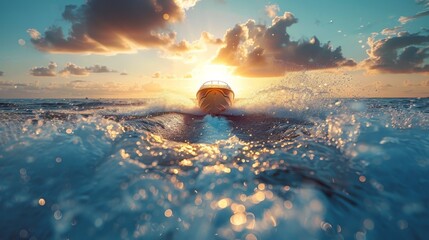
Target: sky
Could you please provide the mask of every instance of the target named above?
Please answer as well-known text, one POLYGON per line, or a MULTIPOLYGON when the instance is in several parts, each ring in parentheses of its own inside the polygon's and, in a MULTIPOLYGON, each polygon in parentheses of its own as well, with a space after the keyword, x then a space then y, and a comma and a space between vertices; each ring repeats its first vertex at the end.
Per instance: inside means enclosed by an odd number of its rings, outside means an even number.
POLYGON ((0 98, 141 98, 174 95, 193 97, 201 84, 209 80, 223 80, 230 84, 238 97, 247 98, 259 91, 274 85, 288 85, 287 78, 307 79, 303 84, 322 83, 328 88, 335 89, 332 93, 334 97, 429 97, 429 0, 362 0, 358 1, 328 0, 323 1, 299 0, 266 1, 260 0, 22 0, 5 0, 0 2, 0 98))

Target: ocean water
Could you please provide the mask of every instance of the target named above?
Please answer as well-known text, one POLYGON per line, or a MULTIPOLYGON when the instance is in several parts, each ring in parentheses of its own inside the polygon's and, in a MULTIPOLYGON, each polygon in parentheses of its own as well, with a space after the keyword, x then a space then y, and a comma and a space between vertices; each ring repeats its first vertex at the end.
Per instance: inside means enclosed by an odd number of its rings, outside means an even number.
POLYGON ((429 223, 429 99, 339 99, 308 96, 301 90, 299 96, 291 93, 291 89, 272 89, 251 99, 239 99, 233 108, 219 116, 203 115, 192 100, 136 99, 42 99, 0 100, 0 239, 256 239, 427 239, 429 223))

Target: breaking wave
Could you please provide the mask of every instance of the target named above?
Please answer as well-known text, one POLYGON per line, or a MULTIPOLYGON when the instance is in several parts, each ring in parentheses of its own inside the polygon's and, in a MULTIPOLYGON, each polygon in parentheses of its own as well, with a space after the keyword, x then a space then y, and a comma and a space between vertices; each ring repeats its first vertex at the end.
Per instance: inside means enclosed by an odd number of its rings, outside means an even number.
POLYGON ((308 76, 304 74, 301 78, 286 78, 282 83, 261 91, 249 99, 239 99, 234 107, 221 116, 202 115, 192 99, 95 100, 91 99, 35 100, 0 100, 0 175, 3 179, 0 183, 0 239, 76 239, 87 238, 110 239, 306 239, 424 239, 427 227, 429 195, 426 190, 429 179, 429 99, 333 99, 324 84, 313 81, 313 85, 306 83, 308 76))

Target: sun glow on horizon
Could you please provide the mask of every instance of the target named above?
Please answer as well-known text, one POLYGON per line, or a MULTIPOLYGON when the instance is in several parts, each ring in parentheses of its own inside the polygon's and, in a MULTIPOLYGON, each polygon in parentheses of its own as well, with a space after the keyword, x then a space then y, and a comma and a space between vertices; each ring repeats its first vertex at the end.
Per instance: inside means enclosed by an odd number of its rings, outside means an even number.
POLYGON ((212 64, 207 64, 196 68, 191 72, 196 80, 197 78, 195 89, 199 89, 202 84, 208 81, 217 80, 225 82, 232 88, 235 93, 240 89, 237 83, 237 77, 233 75, 234 67, 224 66, 226 65, 212 64))
POLYGON ((204 82, 212 80, 217 80, 224 81, 228 83, 234 78, 233 73, 234 68, 223 65, 219 65, 209 64, 203 66, 199 69, 196 69, 196 76, 202 80, 204 82))

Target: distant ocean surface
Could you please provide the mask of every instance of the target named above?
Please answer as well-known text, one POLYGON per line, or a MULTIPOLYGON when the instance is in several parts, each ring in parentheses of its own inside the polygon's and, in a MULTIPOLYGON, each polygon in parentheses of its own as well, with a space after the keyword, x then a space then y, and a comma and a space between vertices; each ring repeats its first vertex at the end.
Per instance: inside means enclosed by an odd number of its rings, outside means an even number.
POLYGON ((192 100, 141 99, 137 100, 89 99, 44 99, 0 100, 0 239, 210 239, 272 240, 279 239, 428 239, 429 231, 429 99, 313 99, 302 101, 298 98, 281 99, 265 97, 262 99, 242 99, 230 110, 219 116, 203 115, 192 100))

